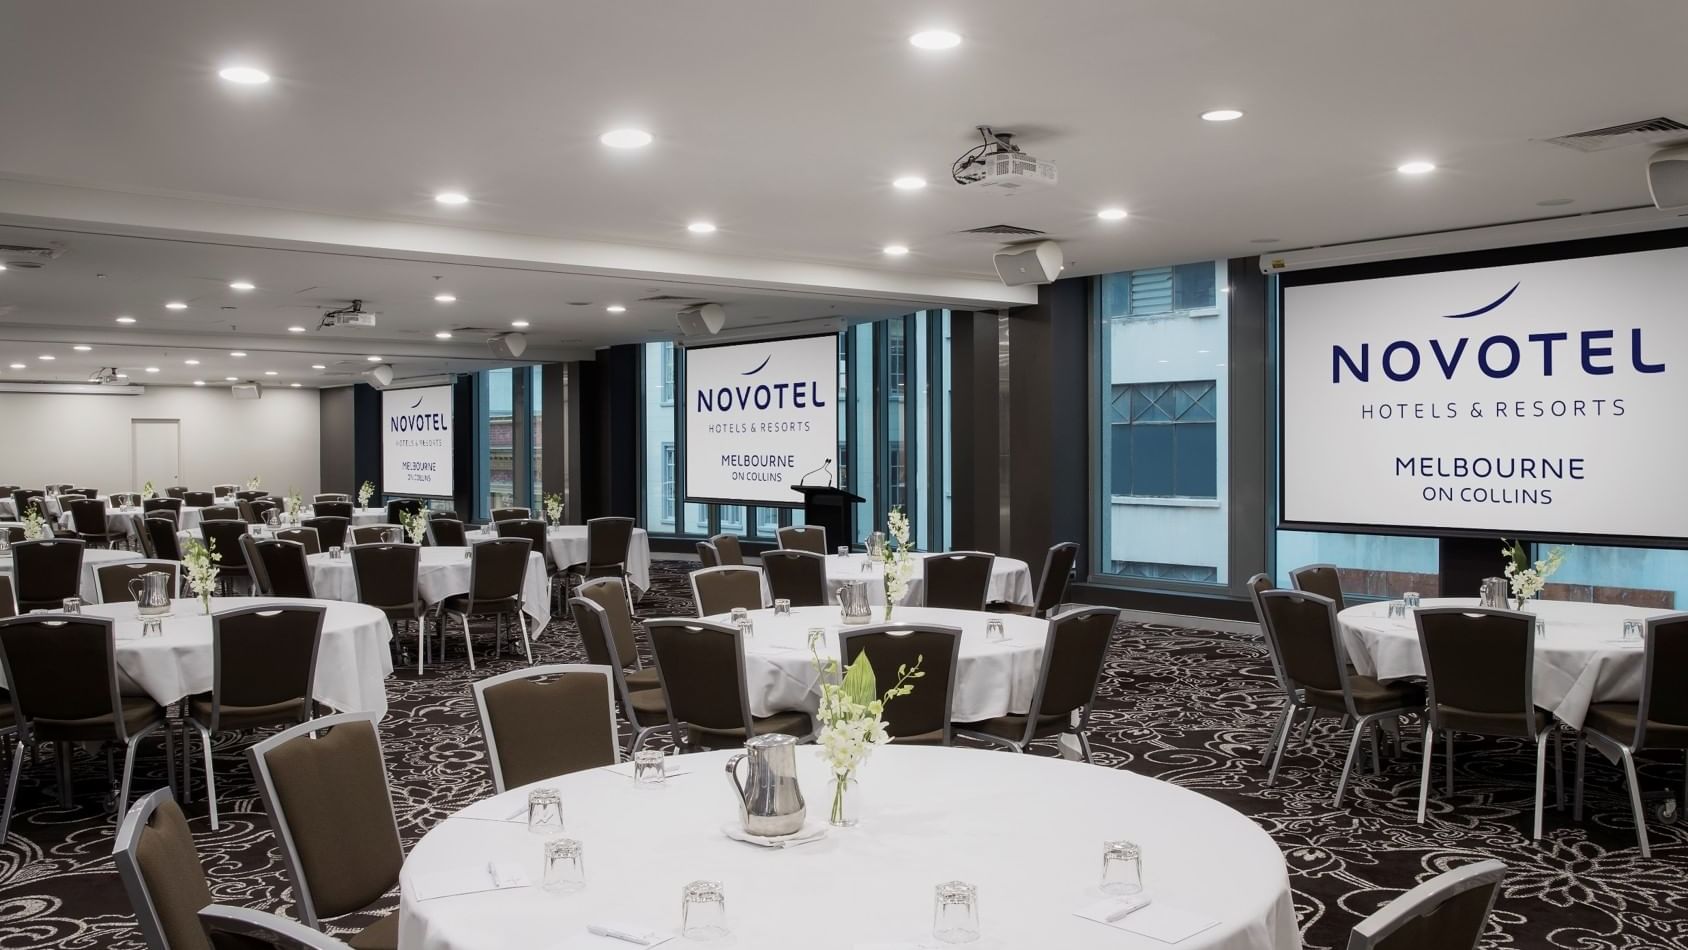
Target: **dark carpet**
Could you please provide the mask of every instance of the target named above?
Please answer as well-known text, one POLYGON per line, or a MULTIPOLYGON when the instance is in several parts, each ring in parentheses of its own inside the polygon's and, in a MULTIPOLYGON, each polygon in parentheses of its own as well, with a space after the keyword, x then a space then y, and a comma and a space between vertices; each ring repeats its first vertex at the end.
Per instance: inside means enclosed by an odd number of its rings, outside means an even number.
MULTIPOLYGON (((1385 755, 1383 776, 1360 775, 1342 809, 1330 806, 1346 743, 1334 718, 1316 724, 1311 742, 1294 745, 1275 788, 1266 788, 1260 758, 1278 704, 1267 659, 1253 636, 1125 623, 1111 651, 1098 710, 1095 749, 1098 763, 1150 775, 1207 794, 1250 816, 1277 840, 1288 864, 1306 946, 1341 949, 1352 924, 1412 885, 1442 870, 1489 856, 1505 860, 1509 872, 1483 947, 1593 950, 1688 947, 1688 833, 1679 825, 1651 824, 1654 856, 1644 861, 1637 850, 1620 774, 1595 753, 1589 755, 1589 801, 1583 824, 1550 807, 1542 841, 1529 838, 1534 751, 1514 741, 1468 739, 1457 744, 1456 796, 1446 801, 1433 789, 1429 821, 1416 825, 1418 745, 1414 728, 1399 758, 1385 755)), ((57 806, 51 758, 45 751, 39 768, 26 767, 13 826, 0 854, 0 950, 143 947, 110 857, 115 824, 104 808, 105 768, 100 757, 78 754, 74 807, 57 806)), ((444 666, 417 678, 412 667, 388 680, 390 711, 381 728, 395 803, 407 847, 443 817, 492 791, 468 683, 521 665, 512 654, 468 671, 459 640, 444 666)), ((218 771, 222 828, 211 831, 202 795, 186 808, 217 901, 286 913, 291 896, 243 754, 250 737, 219 744, 218 771)), ((658 562, 640 615, 690 614, 683 562, 658 562)), ((535 646, 535 662, 580 662, 572 624, 557 620, 535 646)), ((1648 761, 1642 778, 1649 791, 1681 793, 1681 761, 1648 761)), ((163 747, 150 742, 137 768, 136 796, 163 784, 163 747)), ((480 641, 480 658, 491 652, 491 634, 480 641)), ((1052 742, 1037 754, 1058 754, 1052 742)))

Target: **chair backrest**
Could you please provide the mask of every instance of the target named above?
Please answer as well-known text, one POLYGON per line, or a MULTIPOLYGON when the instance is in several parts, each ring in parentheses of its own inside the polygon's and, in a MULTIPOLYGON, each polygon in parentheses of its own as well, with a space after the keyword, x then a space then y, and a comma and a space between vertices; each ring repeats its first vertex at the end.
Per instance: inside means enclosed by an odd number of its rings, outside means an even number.
POLYGON ((201 521, 201 534, 207 546, 212 546, 214 551, 222 556, 219 568, 226 571, 232 568, 243 569, 247 567, 246 552, 241 540, 248 536, 250 527, 245 521, 236 519, 216 519, 201 521))
POLYGON ((37 540, 20 542, 12 546, 13 576, 20 610, 45 609, 58 610, 66 598, 79 596, 84 543, 80 540, 59 538, 45 538, 37 540))
POLYGON ((212 616, 213 671, 211 732, 218 731, 220 714, 226 707, 257 707, 297 704, 300 722, 310 719, 315 673, 326 607, 318 605, 276 605, 255 606, 220 612, 212 616))
POLYGON ((78 533, 92 535, 103 535, 108 533, 107 502, 96 499, 85 499, 70 502, 70 509, 73 526, 78 533))
POLYGON ((189 490, 186 486, 170 486, 165 489, 166 496, 172 498, 185 500, 186 494, 189 490))
POLYGON ((458 521, 462 520, 459 514, 456 510, 448 509, 439 509, 433 511, 429 519, 438 518, 458 521))
POLYGON ((266 596, 289 598, 311 598, 315 596, 310 574, 307 548, 301 542, 277 538, 257 541, 252 546, 257 557, 253 564, 255 571, 261 571, 266 596))
POLYGON ((1339 612, 1346 607, 1338 568, 1333 564, 1321 563, 1308 565, 1292 570, 1290 576, 1293 587, 1298 590, 1316 594, 1329 599, 1335 604, 1335 609, 1339 612))
POLYGON ((505 508, 495 508, 491 510, 491 520, 496 523, 504 520, 521 519, 527 519, 531 517, 531 509, 524 507, 507 507, 505 508))
POLYGON ((736 535, 721 533, 710 538, 708 543, 712 545, 719 559, 719 565, 728 566, 744 565, 744 560, 740 540, 736 535))
POLYGON ((524 538, 499 538, 476 543, 470 547, 470 600, 478 602, 490 602, 520 597, 523 591, 529 556, 532 552, 531 542, 524 538))
POLYGON ((1431 724, 1438 724, 1446 713, 1459 716, 1461 729, 1493 735, 1536 736, 1533 691, 1534 616, 1523 612, 1479 608, 1443 607, 1414 610, 1426 678, 1431 724))
POLYGON ((5 525, 0 527, 0 539, 4 539, 8 544, 12 544, 22 542, 25 538, 25 528, 20 525, 5 525))
POLYGON ((378 542, 353 545, 349 551, 359 603, 379 607, 412 607, 418 600, 420 548, 414 545, 378 542))
POLYGON ((178 497, 162 497, 156 498, 144 499, 141 503, 143 515, 150 515, 160 512, 169 512, 172 520, 179 520, 179 515, 183 505, 183 500, 178 497))
POLYGON ((1258 573, 1249 578, 1245 585, 1261 631, 1261 637, 1276 680, 1280 688, 1288 690, 1280 659, 1271 639, 1267 634, 1267 624, 1264 606, 1260 599, 1260 595, 1275 588, 1269 576, 1264 573, 1258 573))
POLYGON ((1065 602, 1066 594, 1079 549, 1077 542, 1062 542, 1049 547, 1039 581, 1034 610, 1037 616, 1045 616, 1065 602))
POLYGON ((318 493, 313 496, 313 505, 326 502, 335 503, 350 503, 352 497, 347 493, 318 493))
POLYGON ((114 493, 109 496, 110 505, 115 508, 129 508, 141 506, 141 496, 137 493, 114 493))
POLYGON ((763 571, 765 572, 770 596, 775 599, 789 599, 793 607, 824 606, 830 602, 827 593, 825 556, 805 550, 774 549, 762 554, 763 571))
POLYGON ((1328 598, 1302 591, 1274 590, 1258 593, 1269 649, 1279 658, 1286 689, 1293 691, 1303 686, 1332 692, 1346 690, 1346 658, 1336 626, 1334 603, 1328 598))
POLYGON ((0 573, 0 619, 6 619, 17 615, 17 611, 11 578, 0 573))
POLYGON ((588 569, 622 564, 626 562, 634 527, 634 518, 613 516, 588 519, 587 524, 588 546, 588 569))
POLYGON ((578 596, 586 598, 599 605, 603 610, 618 653, 624 663, 632 663, 636 668, 640 665, 633 615, 630 607, 626 585, 620 577, 602 577, 582 583, 578 589, 578 596))
POLYGON ((1049 619, 1038 690, 1031 707, 1038 717, 1066 716, 1076 709, 1088 712, 1095 698, 1113 632, 1119 619, 1119 609, 1106 607, 1075 607, 1049 619))
POLYGON ((245 522, 239 507, 235 505, 212 505, 201 508, 200 515, 202 523, 209 520, 228 520, 245 522))
POLYGON ((386 504, 387 521, 394 524, 403 524, 399 515, 404 514, 414 516, 421 511, 422 503, 416 499, 393 499, 386 504))
POLYGON ((238 500, 251 500, 265 497, 270 493, 265 490, 259 489, 247 489, 234 492, 234 497, 238 500))
POLYGON ((73 494, 79 494, 88 499, 93 499, 98 497, 98 493, 97 489, 89 487, 77 487, 70 490, 73 494))
POLYGON ((396 885, 404 856, 388 789, 375 714, 339 714, 297 725, 251 746, 248 753, 265 808, 278 839, 297 901, 296 911, 305 924, 320 928, 320 920, 364 909, 396 885))
POLYGON ((136 561, 106 564, 95 567, 94 571, 101 603, 128 603, 134 601, 129 585, 130 581, 144 574, 159 572, 169 575, 168 589, 171 597, 176 597, 180 590, 181 566, 179 561, 151 559, 136 561))
POLYGON ((845 630, 840 635, 841 662, 846 669, 865 650, 874 673, 879 695, 897 683, 900 669, 913 669, 918 661, 922 677, 911 682, 915 688, 910 694, 896 698, 883 707, 887 733, 893 740, 936 735, 945 746, 952 742, 951 712, 959 660, 960 628, 935 625, 893 623, 845 630))
POLYGON ((613 675, 609 665, 557 664, 520 669, 471 684, 497 792, 548 778, 616 763, 619 759, 613 675))
POLYGON ((1348 950, 1474 950, 1484 931, 1505 872, 1505 864, 1491 859, 1445 871, 1396 898, 1375 913, 1355 925, 1347 945, 1348 950))
MULTIPOLYGON (((0 652, 17 722, 66 722, 112 715, 120 706, 115 656, 114 622, 103 617, 58 614, 22 616, 0 621, 0 652)), ((116 737, 127 738, 122 716, 113 716, 116 737)))
POLYGON ((700 563, 704 567, 716 567, 721 566, 720 556, 716 547, 712 543, 705 541, 696 542, 696 549, 700 563))
POLYGON ((745 679, 743 645, 737 629, 701 620, 666 618, 646 621, 646 631, 651 640, 659 678, 671 720, 710 730, 743 730, 747 738, 753 728, 745 679))
POLYGON ((113 858, 143 938, 151 950, 205 950, 211 946, 198 922, 197 913, 212 902, 208 882, 194 844, 193 834, 169 787, 148 794, 132 805, 120 825, 113 847, 113 858))
POLYGON ((379 523, 353 526, 350 531, 352 544, 382 543, 387 542, 389 538, 402 538, 406 536, 402 526, 389 523, 379 523))
POLYGON ((546 524, 542 521, 531 519, 507 519, 496 523, 497 537, 517 537, 529 541, 532 551, 540 553, 549 562, 550 558, 546 541, 546 524))
POLYGON ((347 534, 350 527, 351 520, 349 516, 319 516, 301 521, 301 526, 313 529, 317 532, 320 544, 324 550, 335 547, 345 547, 347 534))
POLYGON ((326 934, 280 916, 256 910, 212 904, 201 909, 198 915, 200 925, 211 950, 336 950, 351 950, 348 944, 326 934))
POLYGON ((315 528, 303 526, 279 529, 273 532, 273 537, 277 540, 293 541, 303 545, 307 554, 318 554, 323 552, 319 533, 315 528))
POLYGON ((779 544, 782 549, 808 552, 823 555, 828 553, 825 527, 818 525, 798 525, 778 528, 776 534, 779 544))
POLYGON ((922 563, 924 578, 924 600, 926 607, 967 610, 984 610, 988 599, 990 581, 996 555, 985 552, 968 551, 926 555, 922 563))
POLYGON ((694 601, 699 617, 728 613, 736 606, 749 610, 761 609, 764 604, 762 572, 754 568, 742 566, 720 566, 691 572, 690 579, 694 601))
POLYGON ((215 496, 223 498, 234 497, 237 491, 239 491, 239 486, 234 484, 219 484, 213 486, 213 492, 215 496))
POLYGON ((350 501, 321 501, 313 504, 313 516, 318 517, 341 517, 349 520, 353 517, 354 507, 350 501))
POLYGON ((216 498, 213 492, 207 491, 191 491, 185 491, 182 496, 185 506, 203 508, 217 505, 216 498))
POLYGON ((450 518, 437 517, 429 519, 428 536, 433 546, 465 547, 468 543, 466 530, 462 521, 450 518))
POLYGON ((265 523, 268 511, 281 511, 284 507, 271 499, 256 499, 258 500, 243 501, 241 505, 243 519, 254 524, 265 523))
POLYGON ((1643 683, 1637 718, 1637 730, 1632 747, 1639 749, 1645 745, 1646 731, 1649 726, 1662 726, 1680 729, 1688 727, 1688 692, 1680 688, 1688 671, 1688 613, 1678 612, 1648 618, 1645 622, 1645 654, 1643 683))
POLYGON ((152 557, 163 560, 181 561, 181 555, 177 524, 173 512, 160 512, 169 516, 149 515, 142 520, 143 532, 152 557))

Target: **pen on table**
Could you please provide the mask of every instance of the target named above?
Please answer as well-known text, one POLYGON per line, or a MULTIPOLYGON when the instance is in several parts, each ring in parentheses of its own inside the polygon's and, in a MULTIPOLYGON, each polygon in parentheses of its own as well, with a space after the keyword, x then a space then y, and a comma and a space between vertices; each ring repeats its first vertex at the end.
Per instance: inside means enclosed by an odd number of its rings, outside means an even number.
POLYGON ((642 946, 648 945, 649 941, 644 937, 614 928, 601 925, 589 924, 587 928, 588 932, 595 935, 620 940, 642 946))
POLYGON ((1108 923, 1116 922, 1149 905, 1150 901, 1149 897, 1140 897, 1132 900, 1125 906, 1109 914, 1105 919, 1108 923))

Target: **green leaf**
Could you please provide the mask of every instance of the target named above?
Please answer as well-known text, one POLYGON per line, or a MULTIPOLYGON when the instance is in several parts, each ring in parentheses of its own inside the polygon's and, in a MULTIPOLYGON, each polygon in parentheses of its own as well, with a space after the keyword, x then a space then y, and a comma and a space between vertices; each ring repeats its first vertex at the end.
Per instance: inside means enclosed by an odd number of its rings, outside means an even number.
POLYGON ((877 687, 875 675, 865 649, 846 670, 842 682, 842 688, 851 701, 864 706, 877 699, 877 687))

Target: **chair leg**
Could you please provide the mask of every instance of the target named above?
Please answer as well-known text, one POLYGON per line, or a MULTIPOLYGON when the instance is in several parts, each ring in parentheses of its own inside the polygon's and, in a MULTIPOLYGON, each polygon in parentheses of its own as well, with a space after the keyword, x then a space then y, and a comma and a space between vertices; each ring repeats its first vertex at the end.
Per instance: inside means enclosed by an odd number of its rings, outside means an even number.
POLYGON ((1373 763, 1373 774, 1380 777, 1382 773, 1381 760, 1379 749, 1378 733, 1382 728, 1380 720, 1374 720, 1367 729, 1370 743, 1373 763))
POLYGON ((1587 744, 1586 736, 1578 735, 1577 740, 1576 771, 1574 795, 1573 816, 1574 820, 1580 822, 1583 816, 1583 806, 1585 769, 1585 760, 1587 744))
POLYGON ((14 747, 13 759, 3 811, 0 815, 0 845, 4 844, 6 837, 9 833, 9 825, 14 808, 20 774, 23 762, 24 748, 24 738, 20 732, 14 747))
POLYGON ((130 737, 125 746, 124 764, 116 810, 117 819, 119 824, 127 811, 128 799, 132 780, 133 768, 139 744, 138 737, 130 737))
POLYGON ((474 658, 472 640, 470 634, 468 614, 457 614, 463 630, 468 658, 471 671, 475 671, 476 667, 474 658))
POLYGON ((1452 729, 1444 732, 1445 748, 1445 796, 1451 799, 1454 793, 1454 743, 1452 729))
POLYGON ((1426 818, 1428 789, 1430 781, 1432 763, 1434 758, 1435 740, 1434 732, 1427 726, 1424 737, 1418 813, 1418 823, 1423 824, 1426 818))
POLYGON ((1316 707, 1308 706, 1306 719, 1303 725, 1301 739, 1304 743, 1311 737, 1312 725, 1317 713, 1316 707))
POLYGON ((73 793, 70 761, 71 757, 71 747, 69 742, 62 742, 55 743, 55 761, 58 770, 60 805, 65 808, 72 807, 73 793))
POLYGON ((1355 723, 1335 797, 1334 806, 1340 808, 1343 799, 1347 782, 1355 760, 1358 754, 1361 741, 1369 724, 1367 720, 1361 719, 1355 723))
POLYGON ((526 621, 526 616, 518 606, 516 613, 516 618, 521 630, 524 649, 529 666, 533 665, 533 659, 531 651, 531 643, 528 628, 526 621))
POLYGON ((1083 760, 1088 764, 1093 764, 1093 758, 1091 745, 1087 731, 1082 731, 1077 733, 1078 738, 1083 760))
POLYGON ((1557 809, 1562 811, 1565 806, 1565 794, 1563 753, 1561 732, 1556 724, 1551 729, 1554 747, 1557 809))
POLYGON ((1279 744, 1280 734, 1290 727, 1290 721, 1296 708, 1286 701, 1285 705, 1275 723, 1270 735, 1261 760, 1261 767, 1269 767, 1274 757, 1275 750, 1279 744))
POLYGON ((190 751, 188 731, 188 721, 186 704, 184 702, 180 726, 182 737, 182 798, 184 803, 191 803, 191 773, 193 756, 190 751))
POLYGON ((204 760, 204 764, 207 781, 206 798, 207 798, 212 829, 217 831, 220 827, 217 804, 216 788, 215 790, 211 734, 201 726, 199 730, 204 760))
POLYGON ((1537 840, 1541 838, 1543 826, 1543 805, 1545 781, 1546 756, 1549 734, 1545 731, 1538 735, 1536 742, 1537 748, 1537 757, 1534 796, 1534 815, 1533 838, 1537 840))
POLYGON ((1639 787, 1639 784, 1632 751, 1626 747, 1620 747, 1620 753, 1625 772, 1633 816, 1635 822, 1638 845, 1643 858, 1650 858, 1650 848, 1646 826, 1646 818, 1639 787))
POLYGON ((425 616, 416 620, 417 632, 417 666, 418 676, 422 676, 424 672, 427 647, 427 634, 425 616))
MULTIPOLYGON (((172 785, 175 773, 175 734, 166 721, 161 730, 165 736, 166 758, 167 767, 166 772, 167 785, 172 785)), ((188 754, 185 744, 183 750, 184 758, 188 754)))
POLYGON ((1279 738, 1278 745, 1272 760, 1266 784, 1269 787, 1273 786, 1293 729, 1293 721, 1287 723, 1279 738))

